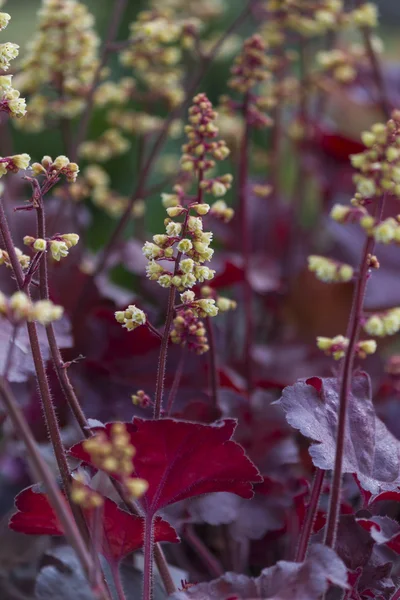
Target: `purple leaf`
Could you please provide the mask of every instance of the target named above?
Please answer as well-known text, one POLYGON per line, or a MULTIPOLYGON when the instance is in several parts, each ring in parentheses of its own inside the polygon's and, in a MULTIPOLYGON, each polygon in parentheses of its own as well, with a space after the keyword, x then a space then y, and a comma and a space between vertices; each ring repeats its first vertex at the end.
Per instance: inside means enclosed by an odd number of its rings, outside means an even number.
MULTIPOLYGON (((370 382, 366 373, 353 378, 353 386, 348 408, 348 426, 344 453, 343 472, 356 474, 362 487, 375 494, 381 491, 396 489, 400 483, 400 444, 376 415, 371 399, 370 382)), ((285 389, 279 403, 285 411, 288 423, 315 442, 309 449, 314 465, 325 470, 332 470, 334 465, 336 442, 337 419, 339 400, 336 378, 321 379, 323 389, 318 393, 313 377, 313 386, 302 380, 285 389)))
POLYGON ((333 550, 319 543, 311 547, 307 559, 302 563, 280 561, 274 566, 263 570, 260 576, 255 579, 232 573, 228 573, 216 580, 190 587, 186 591, 173 594, 170 598, 174 600, 226 600, 233 597, 243 600, 273 598, 277 600, 317 600, 327 591, 331 584, 338 586, 343 589, 347 589, 347 571, 344 564, 333 550))
MULTIPOLYGON (((22 382, 27 380, 30 374, 34 373, 35 369, 32 357, 29 339, 26 326, 22 325, 18 328, 13 347, 11 364, 8 374, 8 380, 12 382, 22 382)), ((14 329, 10 322, 2 319, 0 329, 0 372, 3 372, 10 349, 10 341, 12 338, 14 329)), ((54 324, 59 347, 64 348, 68 348, 72 346, 72 339, 70 333, 69 321, 65 317, 60 321, 54 324)), ((44 360, 49 359, 49 351, 45 328, 38 324, 37 328, 40 346, 44 360)))

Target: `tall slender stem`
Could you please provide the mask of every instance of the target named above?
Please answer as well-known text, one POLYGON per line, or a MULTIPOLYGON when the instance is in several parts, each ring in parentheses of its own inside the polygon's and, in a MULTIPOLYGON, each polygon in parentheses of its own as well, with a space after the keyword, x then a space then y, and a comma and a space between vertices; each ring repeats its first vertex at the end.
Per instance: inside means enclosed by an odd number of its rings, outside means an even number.
POLYGON ((251 251, 247 204, 248 188, 249 155, 250 133, 250 128, 248 117, 249 95, 247 94, 245 98, 243 107, 244 131, 240 149, 239 160, 239 215, 241 227, 241 233, 242 255, 244 274, 243 288, 244 302, 245 326, 244 352, 245 372, 248 394, 253 390, 252 356, 253 325, 252 291, 249 278, 250 257, 251 251))
POLYGON ((213 324, 211 318, 207 317, 205 320, 206 327, 208 340, 209 350, 207 354, 209 362, 209 374, 210 396, 212 400, 214 407, 218 408, 218 399, 219 381, 218 364, 216 343, 213 324))
MULTIPOLYGON (((67 400, 69 406, 82 430, 88 428, 88 424, 72 385, 68 376, 60 350, 58 346, 53 325, 50 322, 46 327, 46 333, 52 360, 61 388, 67 400)), ((41 299, 49 300, 48 274, 46 256, 44 256, 40 263, 39 272, 39 291, 41 299)), ((39 205, 36 210, 37 218, 37 237, 43 239, 46 237, 45 218, 43 203, 39 201, 39 205)))
MULTIPOLYGON (((93 572, 93 564, 89 553, 68 506, 60 491, 52 474, 40 453, 27 422, 11 391, 5 379, 0 376, 0 395, 16 431, 19 436, 26 446, 28 453, 37 474, 43 482, 52 505, 63 527, 66 536, 69 542, 74 549, 87 575, 93 572)), ((97 581, 95 586, 99 586, 102 591, 102 598, 107 599, 109 597, 101 581, 97 581)))
POLYGON ((162 339, 158 363, 156 385, 154 409, 154 418, 156 419, 160 418, 161 411, 165 377, 169 336, 173 319, 176 289, 172 285, 169 290, 166 320, 162 339))
POLYGON ((144 555, 144 569, 143 590, 143 594, 142 596, 143 600, 152 600, 153 594, 153 560, 154 538, 154 519, 152 516, 148 516, 145 523, 144 555))
POLYGON ((316 518, 321 494, 325 474, 324 470, 317 468, 314 477, 312 485, 309 503, 307 509, 306 517, 301 531, 295 559, 296 562, 303 562, 306 557, 314 523, 316 518))
MULTIPOLYGON (((375 240, 373 236, 366 238, 359 268, 359 274, 354 291, 352 308, 350 315, 347 336, 349 341, 341 369, 339 393, 339 405, 338 426, 336 440, 336 451, 328 515, 325 538, 325 544, 333 548, 335 545, 339 519, 343 460, 347 422, 347 412, 351 389, 352 373, 355 356, 356 345, 358 340, 363 312, 364 299, 370 270, 368 256, 373 253, 375 246, 375 240)), ((378 200, 376 214, 380 220, 382 215, 385 199, 385 195, 378 200)))
MULTIPOLYGON (((70 482, 70 472, 64 447, 62 442, 61 435, 55 408, 52 401, 50 388, 48 382, 45 365, 40 347, 36 324, 33 322, 26 323, 29 338, 32 356, 35 368, 46 425, 52 445, 65 492, 69 500, 70 482)), ((23 290, 29 295, 29 288, 24 290, 24 275, 16 253, 2 202, 0 200, 0 228, 17 284, 18 290, 23 290)), ((70 501, 71 509, 83 535, 87 540, 87 528, 79 507, 70 501)))
MULTIPOLYGON (((164 386, 169 338, 171 328, 174 314, 174 310, 176 291, 175 287, 171 286, 169 290, 167 310, 166 320, 162 338, 157 371, 154 411, 154 419, 160 418, 164 386)), ((200 169, 198 176, 198 182, 197 203, 202 203, 203 195, 203 191, 200 185, 203 179, 203 171, 200 169)), ((180 237, 184 238, 186 234, 189 216, 189 208, 187 210, 180 237)), ((174 277, 178 272, 182 253, 179 251, 175 260, 174 277)))
POLYGON ((173 382, 170 391, 167 404, 166 412, 167 416, 171 416, 174 401, 176 397, 178 391, 182 376, 185 359, 185 350, 186 349, 182 348, 181 355, 179 359, 178 365, 176 369, 173 382))

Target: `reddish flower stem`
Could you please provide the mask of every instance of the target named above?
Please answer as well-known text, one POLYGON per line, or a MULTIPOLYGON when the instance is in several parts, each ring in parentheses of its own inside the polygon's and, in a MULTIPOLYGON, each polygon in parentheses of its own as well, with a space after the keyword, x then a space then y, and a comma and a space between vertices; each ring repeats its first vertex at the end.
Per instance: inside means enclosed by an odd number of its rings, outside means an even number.
POLYGON ((215 44, 210 52, 201 62, 199 70, 193 77, 188 87, 185 99, 182 103, 170 112, 164 123, 164 125, 155 141, 143 168, 137 183, 136 188, 131 197, 127 206, 103 251, 94 273, 96 275, 102 272, 107 265, 108 258, 124 231, 131 217, 131 211, 134 204, 138 199, 143 197, 144 188, 152 167, 162 148, 168 134, 169 128, 173 120, 179 117, 186 109, 191 101, 192 97, 218 52, 225 41, 245 20, 250 12, 251 0, 246 5, 244 9, 215 44))
POLYGON ((147 516, 145 523, 144 555, 144 568, 143 589, 142 600, 152 600, 153 594, 153 561, 154 539, 154 516, 147 516))
MULTIPOLYGON (((84 540, 88 543, 89 537, 86 523, 79 507, 70 500, 70 485, 71 479, 69 466, 67 460, 66 455, 61 436, 58 420, 52 399, 44 362, 39 342, 36 324, 33 322, 26 322, 31 351, 36 373, 45 420, 46 425, 60 474, 64 490, 67 496, 73 514, 84 540)), ((16 281, 18 289, 25 292, 30 297, 29 288, 25 288, 25 280, 23 272, 17 256, 2 203, 0 201, 0 228, 6 249, 8 253, 16 281)), ((43 264, 44 260, 40 262, 43 264)))
POLYGON ((159 419, 161 413, 164 385, 169 339, 169 335, 173 319, 176 289, 172 285, 169 290, 166 320, 162 339, 158 363, 156 385, 154 409, 154 419, 159 419))
POLYGON ((177 394, 182 377, 185 360, 185 351, 182 347, 181 355, 175 373, 173 382, 170 391, 167 404, 166 413, 169 418, 172 412, 173 404, 177 394))
POLYGON ((111 565, 111 570, 114 583, 117 596, 118 600, 126 600, 125 590, 124 589, 120 570, 118 565, 111 565))
MULTIPOLYGON (((169 336, 174 315, 176 290, 172 284, 169 290, 167 310, 166 320, 162 338, 157 370, 157 374, 154 407, 154 419, 159 419, 161 413, 167 357, 168 346, 169 342, 169 336)), ((202 203, 203 191, 200 184, 203 179, 203 172, 199 171, 198 184, 197 203, 202 203)), ((189 216, 189 208, 185 216, 181 234, 181 238, 185 238, 189 216)), ((175 262, 174 276, 178 273, 182 253, 178 252, 175 262)))
MULTIPOLYGON (((60 350, 58 346, 53 326, 50 323, 46 328, 51 357, 63 392, 67 402, 85 438, 91 437, 92 433, 86 417, 78 399, 65 367, 60 350)), ((158 542, 155 546, 155 560, 166 590, 168 594, 172 594, 175 590, 165 557, 158 542)), ((40 279, 40 287, 41 297, 45 299, 48 298, 48 284, 47 265, 44 259, 41 264, 40 279)), ((121 485, 116 481, 111 478, 110 479, 129 511, 134 514, 138 514, 137 506, 127 497, 121 485)), ((43 205, 40 203, 37 212, 37 219, 38 237, 44 238, 46 233, 45 228, 45 217, 43 205)), ((158 331, 154 329, 153 333, 160 335, 158 331)))
MULTIPOLYGON (((55 455, 60 473, 66 493, 68 494, 70 482, 70 473, 61 437, 56 414, 52 400, 44 363, 39 343, 36 325, 34 322, 28 323, 27 327, 29 339, 40 392, 46 423, 51 441, 53 445, 55 455)), ((0 202, 0 227, 5 246, 8 253, 19 291, 24 289, 24 277, 22 269, 17 257, 2 202, 0 202)), ((29 294, 29 289, 25 291, 29 294)))
MULTIPOLYGON (((53 476, 44 460, 40 454, 28 424, 9 387, 5 379, 0 376, 0 394, 8 414, 17 433, 26 446, 28 453, 37 474, 43 482, 52 505, 63 527, 67 539, 75 551, 87 575, 93 572, 93 564, 91 558, 69 508, 60 491, 53 476)), ((109 596, 104 586, 103 582, 100 580, 96 582, 96 588, 100 590, 100 597, 104 599, 109 599, 109 596)))
POLYGON ((209 376, 210 396, 212 400, 214 407, 218 408, 218 399, 219 381, 218 364, 216 344, 215 336, 214 331, 214 327, 211 318, 207 317, 205 320, 209 349, 207 354, 209 362, 209 376))
POLYGON ((244 303, 245 327, 244 353, 245 371, 245 376, 247 384, 247 390, 250 395, 253 388, 252 348, 253 340, 253 320, 252 291, 249 279, 249 272, 251 249, 247 204, 248 186, 250 127, 248 119, 248 113, 249 97, 247 93, 245 98, 243 107, 244 131, 239 154, 239 173, 238 177, 239 193, 239 216, 241 228, 241 244, 244 275, 243 287, 244 303))
MULTIPOLYGON (((358 271, 359 275, 355 287, 347 334, 349 341, 341 369, 339 393, 339 403, 338 426, 336 441, 336 451, 328 514, 325 537, 325 545, 334 548, 336 541, 340 508, 343 459, 346 431, 348 402, 351 390, 352 374, 356 348, 363 316, 363 308, 365 293, 368 281, 370 269, 367 256, 373 253, 375 246, 375 241, 374 237, 368 237, 365 243, 358 271)), ((385 195, 378 200, 375 217, 381 220, 385 199, 385 195)))
POLYGON ((321 469, 317 468, 314 477, 312 485, 309 503, 307 507, 307 514, 301 531, 295 559, 296 562, 303 562, 306 557, 313 528, 317 514, 322 488, 325 475, 325 471, 321 469))
POLYGON ((184 528, 184 537, 188 543, 200 558, 209 571, 210 575, 214 578, 220 577, 224 574, 224 570, 218 559, 214 556, 196 533, 192 525, 187 523, 184 528))
MULTIPOLYGON (((77 422, 83 431, 88 428, 88 424, 73 387, 67 373, 57 342, 53 324, 49 323, 46 327, 46 333, 52 360, 60 385, 71 411, 72 411, 77 422)), ((39 290, 41 299, 49 300, 48 273, 46 256, 44 256, 39 268, 39 290)), ((37 220, 37 237, 42 239, 46 238, 45 217, 43 203, 40 201, 36 210, 37 220)))

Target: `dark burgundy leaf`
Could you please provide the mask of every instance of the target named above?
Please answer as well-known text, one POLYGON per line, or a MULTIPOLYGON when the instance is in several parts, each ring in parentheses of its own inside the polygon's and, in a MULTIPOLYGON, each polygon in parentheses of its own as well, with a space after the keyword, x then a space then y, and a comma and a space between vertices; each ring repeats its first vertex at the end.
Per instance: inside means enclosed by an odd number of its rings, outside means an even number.
MULTIPOLYGON (((210 425, 205 425, 171 419, 147 420, 135 418, 133 424, 136 429, 131 435, 131 441, 136 450, 134 461, 135 474, 149 483, 149 487, 142 501, 148 515, 153 515, 162 508, 179 501, 203 494, 219 491, 232 492, 244 498, 253 498, 252 484, 261 481, 261 477, 252 462, 246 456, 241 446, 231 439, 236 427, 236 420, 229 419, 210 425)), ((90 458, 81 443, 72 447, 70 451, 71 455, 90 464, 90 458)))
MULTIPOLYGON (((103 526, 102 553, 110 562, 118 563, 125 556, 142 547, 144 536, 144 519, 128 513, 118 507, 116 503, 108 498, 104 497, 102 521, 103 526)), ((15 504, 18 511, 12 515, 9 525, 12 530, 22 533, 33 535, 44 535, 59 536, 64 535, 64 531, 45 493, 36 492, 34 487, 29 487, 24 490, 16 497, 15 504)), ((174 529, 165 521, 157 516, 154 526, 155 541, 180 542, 174 529)), ((91 511, 83 510, 89 529, 91 526, 91 511)))
POLYGON ((313 143, 320 147, 321 150, 329 157, 339 162, 349 163, 349 159, 350 155, 362 152, 366 147, 359 141, 348 137, 340 133, 332 131, 326 128, 320 126, 315 128, 313 143))
MULTIPOLYGON (((343 472, 356 474, 360 483, 363 488, 376 494, 383 490, 392 490, 398 487, 400 472, 400 444, 388 430, 381 420, 377 417, 372 403, 369 378, 365 373, 353 378, 353 387, 349 402, 348 425, 343 464, 343 472)), ((304 435, 314 441, 309 450, 315 466, 325 470, 332 470, 334 465, 338 407, 339 402, 336 378, 321 379, 322 391, 318 392, 314 386, 301 381, 285 389, 279 403, 286 412, 287 421, 304 435)))
POLYGON ((244 278, 244 274, 243 267, 230 260, 226 260, 222 269, 218 269, 218 273, 217 274, 210 283, 211 287, 218 289, 231 286, 235 284, 243 282, 244 278))

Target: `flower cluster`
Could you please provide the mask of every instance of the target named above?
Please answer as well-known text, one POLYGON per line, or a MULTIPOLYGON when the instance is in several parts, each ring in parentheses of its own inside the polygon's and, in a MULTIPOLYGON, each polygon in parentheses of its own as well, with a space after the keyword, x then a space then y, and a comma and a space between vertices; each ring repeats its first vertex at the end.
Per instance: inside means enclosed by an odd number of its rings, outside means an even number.
POLYGON ((145 313, 134 305, 130 305, 123 311, 115 311, 115 319, 125 328, 129 331, 131 331, 142 325, 146 324, 146 317, 145 313))
POLYGON ((151 6, 156 9, 170 9, 177 13, 178 15, 182 13, 185 15, 196 17, 204 22, 217 18, 223 14, 226 9, 226 0, 202 0, 202 2, 198 2, 197 0, 151 0, 151 6))
POLYGON ((365 131, 362 135, 362 140, 366 147, 365 151, 351 156, 352 166, 360 172, 353 175, 357 190, 352 205, 362 206, 371 199, 389 192, 400 199, 400 111, 393 111, 392 117, 386 124, 378 123, 373 125, 369 131, 365 131))
POLYGON ((129 101, 136 86, 135 81, 132 77, 123 77, 118 82, 106 81, 99 85, 96 90, 94 96, 94 103, 100 107, 111 105, 120 106, 125 104, 129 101))
POLYGON ((365 321, 363 325, 364 330, 370 335, 381 337, 392 335, 400 331, 400 307, 396 307, 383 312, 371 315, 365 321))
MULTIPOLYGON (((338 335, 333 338, 321 337, 317 337, 317 345, 319 349, 324 351, 326 355, 331 356, 336 360, 339 360, 344 357, 349 343, 348 339, 341 335, 338 335)), ((375 340, 363 340, 356 343, 355 353, 357 357, 363 359, 375 352, 377 347, 375 340)))
POLYGON ((218 307, 214 298, 207 298, 195 299, 195 295, 193 291, 185 291, 180 297, 182 302, 185 306, 185 308, 191 309, 196 316, 200 318, 213 317, 217 315, 219 311, 218 307))
POLYGON ((153 235, 153 242, 146 242, 143 248, 143 253, 149 260, 146 270, 149 278, 165 288, 173 286, 180 291, 191 288, 198 282, 202 283, 213 278, 215 272, 203 264, 212 258, 213 251, 210 247, 213 233, 203 231, 203 218, 210 210, 210 205, 201 202, 203 192, 219 196, 223 195, 231 185, 231 176, 227 175, 206 179, 204 174, 215 166, 215 160, 222 160, 230 154, 224 141, 214 141, 219 131, 214 122, 217 116, 205 94, 200 94, 194 98, 193 106, 189 110, 189 124, 185 129, 188 136, 188 143, 184 144, 181 166, 184 171, 197 175, 200 190, 197 197, 187 197, 182 187, 178 185, 174 188, 175 194, 163 194, 162 200, 168 216, 165 222, 165 234, 153 235), (158 261, 173 262, 175 268, 171 271, 160 265, 158 261), (173 219, 180 216, 184 217, 183 222, 178 222, 173 219), (182 205, 187 200, 187 206, 182 205))
POLYGON ((25 99, 20 97, 20 92, 12 87, 12 75, 0 75, 0 110, 8 113, 11 117, 20 118, 26 116, 26 103, 25 99))
MULTIPOLYGON (((103 167, 95 164, 90 164, 85 168, 78 180, 67 188, 61 187, 55 191, 55 195, 67 201, 79 202, 84 200, 90 198, 95 205, 101 208, 108 214, 113 217, 118 216, 122 213, 128 204, 129 198, 125 196, 120 195, 111 189, 111 181, 110 177, 103 167)), ((132 216, 137 216, 139 209, 144 207, 142 203, 137 202, 132 210, 132 216)))
POLYGON ((173 321, 173 326, 170 335, 172 343, 177 344, 200 355, 208 351, 209 347, 204 323, 200 320, 198 318, 192 309, 188 308, 178 309, 176 316, 173 321))
POLYGON ((348 282, 354 277, 354 270, 350 265, 342 263, 317 255, 312 255, 308 257, 308 267, 311 272, 314 272, 317 279, 327 283, 342 282, 348 282))
POLYGON ((182 84, 183 71, 180 65, 182 58, 182 47, 191 48, 200 23, 196 20, 180 18, 171 11, 160 9, 140 12, 135 22, 131 24, 130 46, 120 54, 122 65, 134 68, 137 77, 152 94, 167 101, 170 106, 175 106, 183 101, 184 95, 182 84))
POLYGON ((75 163, 70 161, 68 157, 64 155, 60 155, 53 161, 52 157, 48 156, 44 156, 41 163, 33 163, 31 167, 33 175, 36 177, 41 176, 45 176, 47 180, 51 181, 52 183, 56 183, 60 176, 64 176, 68 182, 75 183, 79 170, 79 166, 75 163))
POLYGON ((375 4, 367 2, 352 10, 345 11, 344 0, 267 0, 264 7, 272 17, 274 22, 278 22, 280 26, 307 38, 322 35, 330 31, 336 31, 349 26, 362 27, 377 27, 377 8, 375 4))
POLYGON ((0 292, 0 313, 6 316, 11 322, 16 323, 23 321, 36 321, 44 325, 46 325, 61 318, 63 314, 63 307, 54 304, 49 300, 40 300, 33 303, 30 299, 24 292, 18 291, 13 294, 9 299, 4 294, 0 292))
MULTIPOLYGON (((331 50, 318 52, 316 56, 317 63, 320 68, 323 75, 328 77, 341 84, 348 84, 353 82, 356 78, 360 67, 366 67, 370 63, 365 49, 363 45, 354 43, 347 48, 335 48, 331 50)), ((371 41, 374 51, 378 52, 382 51, 382 45, 379 38, 373 37, 371 41)), ((322 87, 326 87, 326 80, 322 78, 319 82, 322 87)))
POLYGON ((329 31, 338 29, 343 23, 348 21, 343 11, 343 0, 268 0, 265 5, 267 11, 277 16, 282 26, 306 37, 312 37, 317 35, 321 35, 329 31))
POLYGON ((217 293, 215 289, 214 289, 209 286, 205 285, 201 287, 200 293, 203 298, 213 299, 215 302, 219 312, 225 312, 237 309, 237 302, 226 297, 221 296, 217 293))
POLYGON ((35 252, 45 252, 49 249, 54 260, 58 261, 67 256, 71 247, 76 246, 79 240, 79 236, 74 233, 56 235, 49 239, 35 238, 31 236, 24 236, 24 244, 31 247, 35 252))
POLYGON ((84 4, 75 0, 44 0, 39 13, 38 31, 29 45, 26 57, 22 63, 22 73, 18 77, 18 88, 29 95, 28 105, 29 115, 21 126, 31 131, 39 131, 43 129, 46 116, 65 118, 71 118, 81 113, 85 106, 85 100, 89 92, 98 63, 97 50, 99 39, 93 30, 94 19, 84 4), (43 94, 43 89, 49 85, 58 93, 55 99, 43 94))
POLYGON ((25 153, 21 154, 5 157, 0 157, 0 178, 8 172, 16 173, 20 170, 26 170, 29 166, 31 160, 29 155, 25 153))
MULTIPOLYGON (((257 128, 263 128, 272 124, 271 120, 265 113, 265 104, 263 94, 256 93, 256 89, 259 84, 267 80, 271 79, 270 67, 273 63, 266 53, 266 44, 259 34, 255 34, 244 42, 242 51, 237 57, 231 70, 232 76, 228 82, 229 87, 246 97, 246 118, 249 124, 257 128)), ((222 96, 220 99, 221 109, 229 114, 242 109, 243 107, 242 103, 237 102, 228 96, 222 96)))
POLYGON ((151 398, 146 394, 144 390, 138 390, 136 393, 131 396, 132 402, 135 406, 141 406, 142 408, 146 408, 153 404, 151 398))
POLYGON ((88 160, 92 160, 98 162, 105 162, 116 156, 122 155, 129 149, 130 145, 129 141, 122 136, 119 130, 115 128, 105 130, 98 139, 83 142, 80 147, 79 152, 80 156, 88 160))
MULTIPOLYGON (((22 252, 19 248, 15 247, 14 249, 19 263, 24 270, 28 268, 30 263, 30 257, 22 252)), ((0 250, 0 265, 4 265, 10 268, 12 267, 10 260, 9 255, 6 250, 0 250)))
POLYGON ((108 436, 105 431, 100 431, 82 443, 85 450, 90 455, 93 465, 102 470, 119 477, 132 497, 137 498, 141 496, 146 492, 148 485, 146 481, 133 476, 134 471, 133 460, 136 451, 131 442, 130 436, 124 423, 113 423, 108 436))

